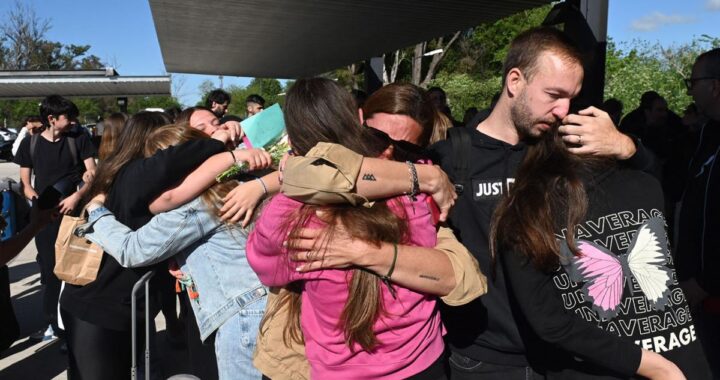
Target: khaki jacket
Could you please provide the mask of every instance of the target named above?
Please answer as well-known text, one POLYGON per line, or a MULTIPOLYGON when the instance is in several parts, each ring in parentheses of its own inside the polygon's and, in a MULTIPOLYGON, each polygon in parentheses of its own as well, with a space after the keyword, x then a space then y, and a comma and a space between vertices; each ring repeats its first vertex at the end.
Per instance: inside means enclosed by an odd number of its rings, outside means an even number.
MULTIPOLYGON (((303 157, 293 157, 287 161, 281 191, 289 197, 311 204, 332 204, 349 203, 356 206, 372 204, 367 199, 357 194, 353 193, 362 162, 362 157, 350 150, 339 145, 326 143, 320 143, 303 157)), ((289 312, 284 308, 268 318, 258 337, 257 346, 253 363, 263 374, 274 380, 291 379, 309 379, 310 369, 305 356, 304 347, 293 343, 288 348, 283 341, 283 333, 289 312)), ((480 270, 478 263, 472 255, 456 238, 450 228, 440 227, 438 232, 436 249, 446 253, 451 263, 456 281, 456 287, 448 294, 440 299, 445 303, 452 306, 464 305, 487 292, 487 280, 480 270)), ((267 303, 269 309, 277 297, 271 293, 267 303)))

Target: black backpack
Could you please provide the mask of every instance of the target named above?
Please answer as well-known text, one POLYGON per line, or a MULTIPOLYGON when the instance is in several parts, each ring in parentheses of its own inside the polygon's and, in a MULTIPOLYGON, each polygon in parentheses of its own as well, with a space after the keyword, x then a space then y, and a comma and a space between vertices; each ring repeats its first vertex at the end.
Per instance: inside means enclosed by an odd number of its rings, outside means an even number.
POLYGON ((472 146, 470 131, 464 127, 453 127, 448 129, 448 135, 447 139, 450 140, 453 157, 453 170, 454 174, 452 178, 457 195, 461 195, 466 188, 469 188, 469 170, 468 166, 469 158, 471 154, 472 146))

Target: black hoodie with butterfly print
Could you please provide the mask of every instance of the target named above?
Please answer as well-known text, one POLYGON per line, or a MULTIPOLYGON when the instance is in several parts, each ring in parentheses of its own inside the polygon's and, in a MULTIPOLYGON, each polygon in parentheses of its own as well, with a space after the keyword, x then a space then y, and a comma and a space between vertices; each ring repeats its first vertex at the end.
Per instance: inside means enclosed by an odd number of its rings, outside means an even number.
MULTIPOLYGON (((574 258, 566 249, 560 267, 553 273, 544 272, 531 265, 522 253, 502 253, 500 257, 515 318, 526 346, 528 357, 534 368, 543 369, 551 379, 603 379, 632 378, 640 363, 641 347, 657 352, 676 363, 688 379, 709 379, 708 366, 695 332, 685 297, 677 284, 673 263, 668 247, 663 214, 663 198, 659 183, 651 176, 638 171, 614 168, 586 182, 590 205, 585 219, 576 229, 577 244, 583 255, 574 258)), ((561 244, 565 244, 565 231, 558 231, 557 236, 561 244)))

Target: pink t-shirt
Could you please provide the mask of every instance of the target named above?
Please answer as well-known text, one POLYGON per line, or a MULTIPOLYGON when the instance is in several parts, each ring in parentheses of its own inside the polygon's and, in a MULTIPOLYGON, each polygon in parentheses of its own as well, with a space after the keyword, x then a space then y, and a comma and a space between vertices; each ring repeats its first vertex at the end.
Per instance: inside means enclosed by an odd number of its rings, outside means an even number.
MULTIPOLYGON (((305 273, 295 272, 295 264, 288 260, 287 251, 282 245, 285 238, 283 228, 285 220, 303 204, 280 194, 275 196, 263 210, 247 242, 247 259, 264 284, 268 286, 281 286, 297 280, 303 280, 301 323, 305 340, 306 354, 311 366, 312 378, 365 379, 390 378, 397 379, 409 377, 423 371, 439 358, 445 348, 442 338, 445 332, 436 303, 436 296, 418 293, 394 284, 397 299, 393 299, 386 286, 382 285, 382 297, 387 316, 381 316, 375 324, 374 330, 379 343, 372 352, 365 352, 356 344, 353 353, 346 345, 342 330, 337 327, 340 316, 348 295, 348 281, 352 272, 344 270, 323 270, 305 273)), ((407 245, 430 247, 436 246, 436 231, 425 195, 420 194, 414 202, 404 195, 387 204, 399 216, 404 212, 407 217, 409 230, 407 245)), ((322 222, 314 217, 306 227, 321 228, 322 222)))

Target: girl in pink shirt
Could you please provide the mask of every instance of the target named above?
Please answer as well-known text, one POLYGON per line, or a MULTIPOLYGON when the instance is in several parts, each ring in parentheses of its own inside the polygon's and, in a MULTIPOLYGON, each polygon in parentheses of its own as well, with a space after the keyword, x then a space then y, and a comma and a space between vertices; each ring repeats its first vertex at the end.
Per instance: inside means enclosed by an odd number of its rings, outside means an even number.
MULTIPOLYGON (((263 210, 248 240, 248 261, 266 286, 280 286, 295 283, 300 293, 285 301, 291 303, 291 321, 299 321, 303 337, 297 331, 297 323, 292 323, 286 329, 286 339, 304 340, 313 378, 373 379, 382 378, 423 378, 442 379, 441 358, 444 348, 442 337, 444 331, 434 296, 418 293, 383 280, 377 275, 365 270, 351 268, 346 270, 330 269, 304 273, 298 272, 290 257, 295 251, 285 243, 303 228, 320 228, 329 238, 339 228, 354 238, 380 243, 403 244, 432 247, 436 244, 436 232, 430 208, 424 195, 398 197, 376 203, 371 207, 321 207, 303 204, 281 194, 274 197, 263 210), (316 215, 317 210, 322 210, 322 217, 316 215)), ((359 125, 354 103, 349 93, 330 80, 316 78, 297 81, 287 95, 285 115, 288 134, 295 153, 304 155, 319 141, 338 143, 366 156, 392 157, 386 141, 359 125)))

